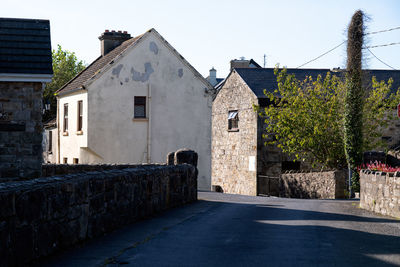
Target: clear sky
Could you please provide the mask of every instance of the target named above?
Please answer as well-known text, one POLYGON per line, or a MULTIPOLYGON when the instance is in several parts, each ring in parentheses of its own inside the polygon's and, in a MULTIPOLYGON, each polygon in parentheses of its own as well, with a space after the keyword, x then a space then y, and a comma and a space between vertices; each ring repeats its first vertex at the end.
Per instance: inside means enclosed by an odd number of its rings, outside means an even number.
MULTIPOLYGON (((299 1, 239 0, 204 0, 200 1, 180 0, 149 0, 145 1, 127 0, 99 0, 95 1, 85 0, 1 0, 0 17, 50 19, 53 49, 58 43, 65 49, 75 52, 78 58, 90 63, 100 55, 100 43, 97 37, 106 29, 127 31, 134 37, 153 27, 188 60, 202 75, 207 76, 210 68, 215 66, 218 77, 225 77, 229 71, 229 60, 242 57, 252 58, 263 66, 263 55, 266 54, 266 67, 272 67, 279 62, 281 66, 297 67, 336 46, 346 39, 346 29, 354 12, 358 9, 363 10, 370 18, 367 24, 367 31, 377 31, 400 26, 400 0, 341 0, 329 1, 309 0, 299 1)), ((305 66, 309 68, 322 68, 345 67, 346 54, 345 44, 327 55, 305 66)), ((371 49, 376 56, 394 68, 400 69, 400 44, 371 49)), ((367 45, 371 46, 396 42, 400 42, 400 29, 394 31, 368 36, 367 45)), ((388 69, 365 50, 365 68, 388 69)))

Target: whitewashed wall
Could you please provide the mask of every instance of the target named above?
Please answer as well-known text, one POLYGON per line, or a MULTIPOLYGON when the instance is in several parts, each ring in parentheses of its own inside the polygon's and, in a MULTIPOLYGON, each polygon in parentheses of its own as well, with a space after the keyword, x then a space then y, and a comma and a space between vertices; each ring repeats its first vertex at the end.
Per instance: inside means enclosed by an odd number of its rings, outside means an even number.
MULTIPOLYGON (((211 185, 211 112, 212 98, 204 92, 208 85, 196 76, 194 72, 167 47, 164 42, 156 33, 150 32, 141 41, 131 48, 107 70, 87 86, 88 96, 88 113, 89 122, 87 134, 87 147, 80 150, 82 162, 93 163, 122 163, 165 162, 167 153, 182 148, 189 148, 195 150, 199 156, 198 166, 199 172, 198 188, 209 190, 211 185), (147 96, 147 119, 134 119, 134 96, 147 96)), ((68 152, 71 159, 79 153, 78 146, 83 144, 78 138, 60 136, 62 140, 70 140, 71 148, 62 148, 61 154, 68 152)), ((71 108, 71 118, 76 118, 73 114, 74 108, 71 108)), ((76 102, 78 95, 74 98, 68 101, 76 102)), ((65 100, 60 102, 61 109, 65 100)), ((71 120, 71 128, 75 125, 71 120)))

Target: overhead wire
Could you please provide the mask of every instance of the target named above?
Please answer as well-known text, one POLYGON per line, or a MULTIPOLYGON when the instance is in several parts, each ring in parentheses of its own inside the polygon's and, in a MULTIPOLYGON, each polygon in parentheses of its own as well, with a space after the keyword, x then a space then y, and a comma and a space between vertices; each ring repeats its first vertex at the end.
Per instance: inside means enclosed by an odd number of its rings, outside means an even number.
POLYGON ((364 35, 378 34, 379 33, 387 32, 395 30, 399 30, 400 28, 400 26, 396 27, 384 30, 377 31, 373 32, 365 33, 364 35))
POLYGON ((400 42, 396 42, 392 43, 385 44, 379 45, 377 45, 362 47, 366 49, 371 48, 384 47, 394 45, 400 45, 400 42))
POLYGON ((383 61, 376 56, 367 46, 366 48, 370 53, 372 55, 379 61, 390 68, 394 70, 398 70, 396 69, 383 61))
MULTIPOLYGON (((296 67, 296 69, 300 68, 318 59, 333 51, 341 46, 348 41, 346 40, 341 43, 324 53, 296 67)), ((393 42, 395 43, 390 43, 381 45, 367 46, 362 48, 364 49, 368 49, 368 50, 374 57, 387 66, 394 69, 394 68, 387 64, 382 61, 372 53, 369 49, 370 48, 384 47, 394 45, 399 45, 400 43, 400 42, 393 42)), ((366 33, 363 35, 370 35, 375 34, 392 31, 396 30, 400 30, 400 26, 396 27, 383 30, 366 33)))

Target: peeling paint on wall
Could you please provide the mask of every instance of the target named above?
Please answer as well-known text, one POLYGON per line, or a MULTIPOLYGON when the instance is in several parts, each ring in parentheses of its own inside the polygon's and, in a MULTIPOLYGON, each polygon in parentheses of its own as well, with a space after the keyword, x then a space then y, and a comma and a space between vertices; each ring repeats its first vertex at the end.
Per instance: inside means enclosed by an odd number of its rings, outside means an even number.
POLYGON ((149 47, 150 51, 151 51, 155 54, 157 55, 158 53, 158 47, 155 42, 152 41, 152 43, 151 41, 149 47))
POLYGON ((120 63, 118 66, 112 69, 112 75, 116 75, 117 77, 118 79, 119 77, 119 75, 123 67, 122 63, 121 65, 120 63))
POLYGON ((151 65, 152 64, 148 62, 144 64, 145 70, 145 72, 143 73, 141 73, 135 70, 133 67, 131 68, 132 78, 135 81, 139 81, 144 82, 148 81, 148 80, 150 76, 154 71, 151 65))
POLYGON ((183 75, 183 69, 181 68, 179 69, 178 70, 178 75, 181 79, 183 75))

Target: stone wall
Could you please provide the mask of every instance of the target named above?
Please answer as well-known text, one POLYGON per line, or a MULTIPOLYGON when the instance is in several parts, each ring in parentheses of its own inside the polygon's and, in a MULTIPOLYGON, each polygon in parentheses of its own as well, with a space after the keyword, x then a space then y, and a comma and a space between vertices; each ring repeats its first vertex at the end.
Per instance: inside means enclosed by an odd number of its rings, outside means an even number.
POLYGON ((363 170, 360 175, 360 206, 361 208, 376 212, 381 214, 395 217, 400 218, 400 172, 393 173, 375 172, 363 170))
POLYGON ((257 146, 257 114, 253 109, 252 104, 258 104, 258 99, 236 72, 232 72, 224 85, 213 102, 212 115, 212 186, 217 187, 225 193, 241 194, 246 195, 257 195, 257 177, 256 168, 257 146), (238 130, 228 130, 228 113, 233 110, 238 110, 239 125, 238 130))
POLYGON ((346 182, 346 171, 327 171, 325 172, 292 173, 286 173, 281 175, 280 186, 280 197, 299 198, 309 198, 330 199, 345 198, 346 182))
POLYGON ((0 82, 0 178, 18 177, 21 179, 40 177, 42 157, 42 83, 4 82, 0 82))
POLYGON ((164 166, 164 164, 42 164, 42 177, 46 177, 59 175, 63 175, 79 173, 86 172, 99 171, 118 170, 130 168, 152 167, 159 166, 164 166))
MULTIPOLYGON (((0 259, 0 266, 26 265, 33 260, 83 241, 103 234, 124 225, 152 215, 167 209, 197 200, 197 170, 195 166, 188 164, 179 165, 143 165, 133 168, 104 170, 104 166, 98 171, 71 174, 14 182, 0 183, 0 259)), ((73 164, 68 167, 77 168, 73 164)))

